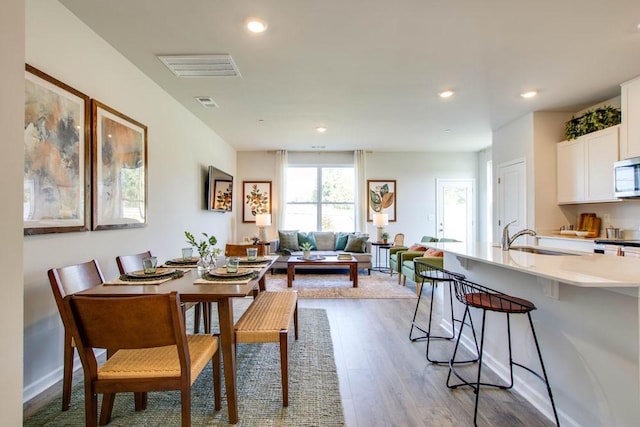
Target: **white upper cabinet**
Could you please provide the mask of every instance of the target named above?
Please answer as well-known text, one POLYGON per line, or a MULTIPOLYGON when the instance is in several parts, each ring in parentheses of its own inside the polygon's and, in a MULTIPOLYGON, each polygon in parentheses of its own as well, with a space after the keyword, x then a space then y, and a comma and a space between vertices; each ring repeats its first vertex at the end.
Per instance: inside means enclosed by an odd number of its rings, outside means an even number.
POLYGON ((630 81, 626 82, 621 85, 621 102, 622 122, 620 132, 620 158, 625 159, 640 156, 640 76, 630 81))
POLYGON ((557 192, 559 204, 609 202, 617 200, 614 196, 613 173, 613 163, 619 159, 618 142, 619 125, 588 134, 574 140, 557 143, 557 192))

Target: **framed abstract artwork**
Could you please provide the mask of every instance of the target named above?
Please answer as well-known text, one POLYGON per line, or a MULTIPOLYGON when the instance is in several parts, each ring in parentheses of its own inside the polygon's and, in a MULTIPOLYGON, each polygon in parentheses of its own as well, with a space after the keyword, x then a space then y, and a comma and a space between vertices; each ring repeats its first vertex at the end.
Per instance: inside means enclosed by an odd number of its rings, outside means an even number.
POLYGON ((367 189, 368 193, 367 204, 367 222, 373 222, 373 214, 378 213, 383 213, 388 214, 388 218, 389 222, 396 222, 396 180, 367 180, 367 189))
POLYGON ((92 119, 92 143, 93 209, 93 230, 99 230, 144 227, 146 223, 147 199, 147 127, 117 111, 93 99, 91 103, 92 119))
POLYGON ((243 223, 256 223, 256 215, 262 213, 271 213, 271 181, 243 181, 243 223))
POLYGON ((25 235, 82 231, 89 231, 90 205, 90 142, 89 125, 90 111, 89 97, 30 65, 26 65, 25 76, 25 111, 24 134, 25 160, 24 173, 23 226, 25 235))

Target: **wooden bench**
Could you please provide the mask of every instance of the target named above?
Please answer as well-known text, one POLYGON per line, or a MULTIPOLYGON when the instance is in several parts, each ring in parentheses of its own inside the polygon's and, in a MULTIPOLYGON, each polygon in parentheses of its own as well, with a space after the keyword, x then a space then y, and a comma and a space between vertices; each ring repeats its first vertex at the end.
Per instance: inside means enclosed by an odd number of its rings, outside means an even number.
POLYGON ((280 343, 280 353, 283 406, 288 407, 288 333, 292 318, 294 323, 295 339, 298 339, 298 324, 297 291, 287 291, 285 292, 260 292, 235 325, 235 335, 236 343, 266 343, 271 342, 280 343))

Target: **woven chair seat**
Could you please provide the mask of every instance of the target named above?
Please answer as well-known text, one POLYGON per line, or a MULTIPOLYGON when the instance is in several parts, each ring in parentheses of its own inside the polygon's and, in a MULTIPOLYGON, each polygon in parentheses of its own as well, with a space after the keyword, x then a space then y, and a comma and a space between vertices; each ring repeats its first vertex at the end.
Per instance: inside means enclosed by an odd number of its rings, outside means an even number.
POLYGON ((297 301, 297 292, 288 291, 286 292, 263 292, 258 295, 255 300, 243 314, 236 324, 235 328, 236 332, 236 341, 240 343, 275 342, 279 342, 281 331, 288 329, 295 312, 297 301))
MULTIPOLYGON (((144 349, 120 349, 104 363, 98 370, 98 380, 115 380, 131 378, 180 377, 181 373, 176 345, 144 349)), ((209 335, 187 335, 190 359, 191 384, 197 379, 198 375, 211 360, 218 347, 218 341, 216 337, 209 335)))

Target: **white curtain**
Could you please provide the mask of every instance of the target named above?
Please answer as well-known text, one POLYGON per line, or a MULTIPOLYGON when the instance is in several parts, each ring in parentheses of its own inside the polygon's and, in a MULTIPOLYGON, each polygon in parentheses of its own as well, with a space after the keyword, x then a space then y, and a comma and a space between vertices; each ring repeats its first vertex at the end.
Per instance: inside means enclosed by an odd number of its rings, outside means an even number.
POLYGON ((367 205, 366 172, 366 154, 364 150, 356 150, 354 153, 354 166, 356 181, 356 195, 355 200, 356 222, 356 231, 362 233, 366 233, 367 227, 367 211, 366 213, 367 205))
POLYGON ((276 150, 276 165, 275 188, 278 195, 275 215, 272 214, 272 219, 274 227, 277 230, 285 229, 286 207, 286 181, 288 162, 288 155, 286 150, 276 150))

